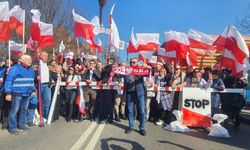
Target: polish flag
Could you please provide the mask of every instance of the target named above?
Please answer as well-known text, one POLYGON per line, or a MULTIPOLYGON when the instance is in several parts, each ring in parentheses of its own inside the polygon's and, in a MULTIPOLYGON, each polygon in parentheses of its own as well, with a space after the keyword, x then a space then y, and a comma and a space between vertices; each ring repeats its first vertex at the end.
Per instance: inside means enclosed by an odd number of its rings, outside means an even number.
POLYGON ((137 43, 135 47, 137 51, 156 51, 158 50, 159 42, 159 34, 157 33, 137 33, 136 36, 136 41, 137 43))
POLYGON ((95 36, 99 33, 99 31, 95 29, 96 25, 78 14, 76 14, 74 10, 73 8, 72 12, 74 20, 74 33, 76 37, 80 37, 79 36, 83 38, 83 39, 91 44, 95 43, 94 42, 94 40, 95 36))
POLYGON ((83 89, 81 86, 79 89, 79 94, 78 94, 76 99, 75 102, 78 106, 79 108, 79 112, 82 113, 85 117, 87 115, 87 111, 85 105, 85 103, 83 95, 83 89))
POLYGON ((188 37, 190 44, 190 48, 192 48, 192 51, 198 55, 203 56, 214 56, 216 51, 216 49, 213 45, 213 44, 215 40, 211 36, 201 32, 191 29, 190 29, 188 33, 188 37))
POLYGON ((9 41, 9 49, 11 53, 11 56, 18 57, 19 57, 25 54, 26 52, 26 45, 24 44, 20 44, 16 43, 13 41, 9 41))
POLYGON ((30 30, 31 35, 31 39, 35 41, 39 41, 40 39, 40 31, 41 33, 39 25, 41 13, 40 12, 38 9, 33 9, 30 11, 33 15, 32 17, 31 32, 30 30))
MULTIPOLYGON (((98 54, 102 53, 102 43, 100 39, 98 39, 98 44, 92 43, 94 44, 89 44, 90 47, 95 50, 97 49, 98 54)), ((95 52, 94 51, 94 53, 95 53, 95 52)))
POLYGON ((165 38, 166 42, 163 45, 163 46, 167 52, 176 52, 176 62, 183 62, 180 64, 184 65, 188 65, 195 66, 197 63, 196 58, 197 60, 195 53, 190 50, 190 45, 188 37, 185 33, 181 32, 171 31, 163 33, 165 34, 165 38))
POLYGON ((9 16, 9 3, 7 2, 0 2, 0 41, 8 41, 10 38, 10 31, 9 16))
POLYGON ((111 42, 111 51, 115 51, 115 50, 119 49, 120 45, 120 41, 119 32, 115 22, 112 16, 115 5, 116 4, 114 4, 111 9, 110 14, 110 20, 109 20, 111 32, 110 38, 111 42))
POLYGON ((189 42, 188 38, 186 34, 182 32, 171 31, 163 33, 165 34, 165 41, 164 45, 165 49, 167 52, 176 51, 176 55, 177 59, 186 59, 187 52, 188 52, 190 48, 189 46, 189 42))
POLYGON ((53 45, 54 43, 53 30, 53 26, 52 24, 42 23, 44 22, 39 22, 40 33, 39 46, 41 48, 47 46, 53 45))
POLYGON ((23 35, 24 34, 24 30, 25 16, 25 10, 21 9, 19 5, 17 5, 13 7, 10 11, 10 28, 15 30, 16 33, 20 35, 23 35))
POLYGON ((225 49, 221 58, 219 62, 217 62, 213 68, 213 69, 220 70, 222 68, 230 68, 232 70, 232 74, 235 75, 247 69, 248 65, 247 59, 246 61, 245 59, 243 64, 240 64, 236 59, 235 55, 229 50, 225 49))
POLYGON ((214 43, 215 46, 219 46, 223 47, 229 51, 231 51, 238 63, 243 64, 245 59, 249 57, 249 52, 246 44, 244 40, 241 35, 234 26, 228 26, 224 31, 218 38, 214 43))
POLYGON ((132 28, 131 35, 128 47, 127 48, 127 53, 136 53, 137 51, 135 47, 136 45, 136 41, 134 35, 134 31, 133 33, 134 28, 132 28))

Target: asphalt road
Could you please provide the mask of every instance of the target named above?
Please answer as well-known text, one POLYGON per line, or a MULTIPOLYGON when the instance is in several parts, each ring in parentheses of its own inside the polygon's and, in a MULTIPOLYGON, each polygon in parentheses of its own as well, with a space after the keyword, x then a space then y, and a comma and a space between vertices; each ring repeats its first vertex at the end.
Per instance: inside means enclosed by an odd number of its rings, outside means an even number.
MULTIPOLYGON (((74 122, 66 123, 64 119, 61 119, 54 123, 43 128, 35 127, 28 131, 22 131, 18 136, 11 135, 5 130, 0 130, 0 149, 3 150, 50 150, 69 150, 82 149, 93 150, 91 149, 99 150, 103 149, 118 150, 132 149, 136 150, 147 149, 151 150, 182 149, 198 149, 196 150, 211 149, 227 150, 234 149, 250 149, 250 126, 242 124, 238 130, 233 129, 232 124, 227 127, 232 138, 225 139, 210 137, 208 136, 208 132, 202 129, 193 129, 188 133, 179 133, 167 131, 162 128, 151 123, 147 123, 146 127, 147 135, 144 137, 140 135, 137 131, 135 131, 128 135, 123 132, 127 127, 128 121, 123 121, 120 123, 115 122, 112 124, 98 124, 94 122, 86 121, 78 123, 74 122)), ((136 126, 138 126, 138 122, 136 122, 136 126)))

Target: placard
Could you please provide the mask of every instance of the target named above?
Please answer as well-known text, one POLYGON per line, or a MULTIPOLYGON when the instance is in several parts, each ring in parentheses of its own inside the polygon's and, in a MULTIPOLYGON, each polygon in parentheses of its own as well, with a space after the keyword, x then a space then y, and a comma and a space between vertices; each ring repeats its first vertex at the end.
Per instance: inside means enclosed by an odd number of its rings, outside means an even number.
POLYGON ((200 127, 210 127, 211 125, 211 91, 208 90, 210 89, 191 88, 185 88, 184 86, 183 90, 182 105, 182 109, 183 113, 182 120, 183 125, 189 126, 200 127))

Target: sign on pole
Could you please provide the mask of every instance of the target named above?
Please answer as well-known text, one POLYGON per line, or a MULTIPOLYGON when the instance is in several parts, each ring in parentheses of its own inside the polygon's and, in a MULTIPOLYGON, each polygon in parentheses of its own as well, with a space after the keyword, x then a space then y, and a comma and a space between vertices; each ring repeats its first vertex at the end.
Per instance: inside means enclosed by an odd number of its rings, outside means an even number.
POLYGON ((210 127, 211 125, 211 91, 207 90, 209 89, 191 88, 185 88, 184 86, 183 90, 182 107, 183 114, 182 121, 183 125, 187 126, 202 127, 210 127))

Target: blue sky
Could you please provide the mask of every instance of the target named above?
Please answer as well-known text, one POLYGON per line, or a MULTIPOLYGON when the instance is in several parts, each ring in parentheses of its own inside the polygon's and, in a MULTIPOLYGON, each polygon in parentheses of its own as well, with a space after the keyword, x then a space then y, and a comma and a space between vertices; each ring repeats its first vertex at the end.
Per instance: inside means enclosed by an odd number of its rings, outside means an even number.
MULTIPOLYGON (((131 28, 134 27, 134 33, 160 33, 160 42, 162 43, 164 40, 164 31, 174 30, 187 33, 190 28, 192 28, 208 34, 221 34, 226 26, 230 24, 232 25, 236 24, 237 18, 241 18, 245 15, 247 8, 250 4, 250 0, 107 0, 107 4, 104 8, 103 17, 103 23, 106 28, 108 24, 109 13, 113 3, 117 3, 115 9, 113 13, 113 17, 117 25, 120 35, 120 39, 124 41, 129 41, 130 38, 131 28)), ((83 14, 80 14, 90 20, 94 15, 99 15, 99 9, 98 0, 77 0, 76 3, 79 4, 77 9, 80 9, 83 14)), ((124 57, 121 58, 124 60, 124 57)))

